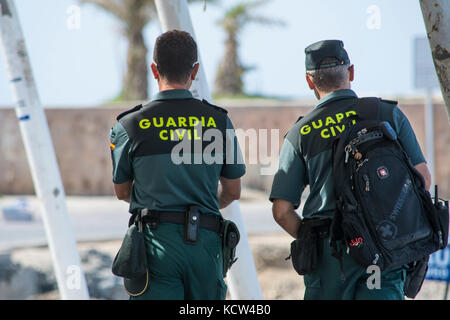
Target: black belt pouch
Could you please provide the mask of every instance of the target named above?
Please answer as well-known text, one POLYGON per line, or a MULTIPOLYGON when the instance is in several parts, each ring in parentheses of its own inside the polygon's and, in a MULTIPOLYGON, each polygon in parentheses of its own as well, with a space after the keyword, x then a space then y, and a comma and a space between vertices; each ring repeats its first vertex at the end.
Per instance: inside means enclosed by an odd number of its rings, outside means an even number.
POLYGON ((318 219, 311 220, 303 219, 298 230, 298 235, 296 240, 292 241, 290 247, 292 263, 295 270, 299 275, 309 274, 316 270, 318 265, 319 256, 322 250, 321 243, 322 239, 328 236, 328 231, 329 221, 317 220, 318 219))
POLYGON ((404 293, 406 297, 414 299, 419 292, 422 286, 426 276, 428 270, 428 266, 429 256, 427 256, 422 259, 411 263, 406 266, 406 275, 407 273, 406 280, 404 286, 404 293))
POLYGON ((113 274, 117 276, 132 279, 141 276, 147 272, 147 264, 144 234, 142 231, 142 227, 139 227, 133 224, 128 229, 124 238, 121 246, 113 262, 112 269, 113 274))

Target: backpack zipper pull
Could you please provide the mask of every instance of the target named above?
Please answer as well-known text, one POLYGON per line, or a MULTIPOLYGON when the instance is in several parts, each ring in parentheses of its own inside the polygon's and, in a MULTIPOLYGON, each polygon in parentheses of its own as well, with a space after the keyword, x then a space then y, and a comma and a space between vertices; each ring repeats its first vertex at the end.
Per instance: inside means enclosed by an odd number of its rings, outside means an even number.
POLYGON ((350 150, 351 152, 351 146, 349 145, 348 144, 345 148, 345 163, 348 163, 349 155, 350 150))
POLYGON ((370 191, 369 177, 365 174, 364 173, 363 178, 365 182, 365 191, 368 192, 370 191))

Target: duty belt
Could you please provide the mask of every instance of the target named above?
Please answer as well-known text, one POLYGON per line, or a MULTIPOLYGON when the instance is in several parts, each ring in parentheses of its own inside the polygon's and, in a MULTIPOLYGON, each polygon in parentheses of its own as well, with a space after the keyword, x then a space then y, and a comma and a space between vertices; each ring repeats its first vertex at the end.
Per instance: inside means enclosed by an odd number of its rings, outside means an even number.
MULTIPOLYGON (((139 211, 141 218, 144 223, 148 224, 151 229, 153 229, 157 227, 159 223, 169 223, 185 225, 186 221, 187 212, 173 211, 161 211, 149 210, 145 208, 139 211)), ((210 214, 201 214, 199 221, 199 227, 221 234, 222 232, 222 223, 223 219, 219 216, 210 214)))

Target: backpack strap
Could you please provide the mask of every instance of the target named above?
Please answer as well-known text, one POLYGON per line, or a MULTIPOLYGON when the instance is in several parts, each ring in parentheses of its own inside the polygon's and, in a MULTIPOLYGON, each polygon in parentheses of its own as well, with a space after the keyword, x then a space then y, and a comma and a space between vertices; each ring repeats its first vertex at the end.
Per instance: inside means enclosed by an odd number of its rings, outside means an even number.
POLYGON ((356 106, 356 110, 358 117, 362 120, 377 120, 379 119, 380 109, 381 99, 376 97, 367 97, 363 98, 358 98, 357 104, 356 106))

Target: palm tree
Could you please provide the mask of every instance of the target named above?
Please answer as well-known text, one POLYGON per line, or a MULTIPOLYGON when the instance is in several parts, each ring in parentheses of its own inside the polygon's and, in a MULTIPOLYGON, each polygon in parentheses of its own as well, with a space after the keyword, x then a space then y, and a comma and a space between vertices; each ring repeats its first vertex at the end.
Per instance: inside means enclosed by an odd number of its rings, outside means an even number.
POLYGON ((225 47, 224 55, 219 65, 215 81, 215 95, 238 95, 243 94, 243 86, 242 77, 244 73, 251 69, 241 64, 238 53, 239 45, 238 38, 244 27, 251 23, 266 25, 272 24, 283 25, 281 21, 261 16, 255 15, 251 13, 253 9, 269 2, 271 0, 261 0, 241 3, 227 10, 223 18, 217 22, 222 26, 226 34, 225 47))
MULTIPOLYGON (((143 30, 146 25, 157 18, 157 11, 153 0, 78 0, 82 3, 90 3, 95 5, 110 13, 120 22, 121 32, 128 41, 127 64, 126 72, 123 81, 123 85, 121 95, 121 100, 144 100, 148 98, 148 75, 147 56, 148 50, 144 40, 143 30)), ((216 2, 216 0, 188 0, 188 2, 197 2, 201 1, 205 2, 216 2)))

